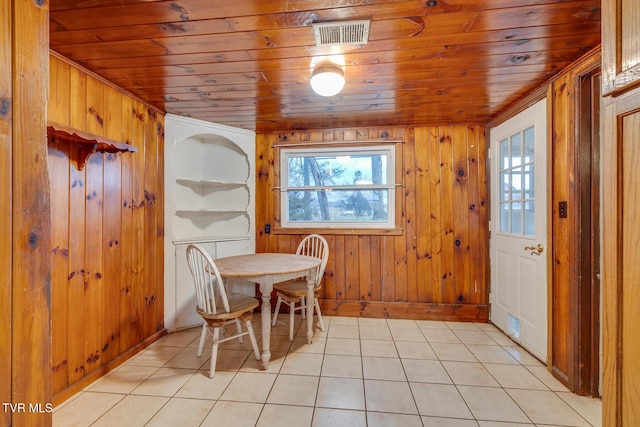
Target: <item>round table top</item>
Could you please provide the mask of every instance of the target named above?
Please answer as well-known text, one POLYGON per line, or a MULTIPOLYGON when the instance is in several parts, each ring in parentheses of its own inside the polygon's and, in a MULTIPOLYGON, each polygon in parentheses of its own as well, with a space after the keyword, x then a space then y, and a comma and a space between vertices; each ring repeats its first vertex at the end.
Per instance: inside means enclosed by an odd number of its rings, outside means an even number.
POLYGON ((228 277, 251 277, 265 275, 282 274, 306 271, 311 269, 320 265, 321 260, 317 258, 308 256, 284 253, 257 253, 219 258, 214 261, 221 275, 228 277))

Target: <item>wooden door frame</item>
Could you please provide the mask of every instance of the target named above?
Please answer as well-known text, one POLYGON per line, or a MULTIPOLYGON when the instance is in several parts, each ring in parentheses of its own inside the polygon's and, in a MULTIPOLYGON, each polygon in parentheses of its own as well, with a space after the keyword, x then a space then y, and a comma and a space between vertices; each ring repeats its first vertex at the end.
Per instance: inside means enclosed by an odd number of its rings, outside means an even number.
POLYGON ((574 307, 581 308, 572 312, 572 321, 574 325, 573 344, 573 378, 569 378, 571 384, 570 389, 578 395, 599 396, 600 368, 600 226, 600 125, 600 66, 595 66, 575 76, 576 112, 575 122, 576 176, 575 191, 576 205, 574 238, 572 243, 575 247, 574 252, 579 255, 574 258, 575 290, 572 296, 574 307))

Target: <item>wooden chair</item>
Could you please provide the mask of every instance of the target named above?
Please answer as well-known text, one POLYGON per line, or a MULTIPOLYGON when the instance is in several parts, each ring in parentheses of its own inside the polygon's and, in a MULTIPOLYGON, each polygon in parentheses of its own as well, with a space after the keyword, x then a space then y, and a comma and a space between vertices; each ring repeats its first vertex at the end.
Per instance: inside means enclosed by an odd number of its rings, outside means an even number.
MULTIPOLYGON (((278 297, 272 321, 272 326, 275 326, 281 303, 288 305, 290 313, 290 325, 289 338, 293 342, 294 318, 295 311, 300 310, 304 320, 306 309, 305 299, 307 294, 307 280, 296 279, 274 284, 274 288, 278 297), (296 307, 298 301, 300 305, 296 307)), ((321 289, 321 285, 329 253, 328 244, 325 238, 317 234, 312 234, 307 236, 302 240, 297 249, 296 254, 311 256, 323 260, 316 271, 316 282, 314 290, 314 300, 312 303, 315 307, 321 329, 323 331, 325 330, 318 300, 321 289)))
POLYGON ((214 378, 217 356, 218 345, 237 337, 241 343, 243 335, 249 335, 256 359, 260 361, 260 355, 251 322, 253 310, 259 306, 259 301, 255 298, 243 294, 231 293, 227 294, 224 283, 214 262, 206 251, 198 245, 189 245, 186 251, 187 261, 193 277, 197 299, 197 311, 204 319, 201 337, 197 354, 199 358, 202 354, 207 331, 213 335, 213 341, 209 377, 214 378), (236 323, 236 331, 232 336, 224 337, 224 329, 226 325, 232 323, 236 323), (247 332, 242 332, 242 324, 246 326, 247 332), (222 338, 221 329, 223 329, 222 338))

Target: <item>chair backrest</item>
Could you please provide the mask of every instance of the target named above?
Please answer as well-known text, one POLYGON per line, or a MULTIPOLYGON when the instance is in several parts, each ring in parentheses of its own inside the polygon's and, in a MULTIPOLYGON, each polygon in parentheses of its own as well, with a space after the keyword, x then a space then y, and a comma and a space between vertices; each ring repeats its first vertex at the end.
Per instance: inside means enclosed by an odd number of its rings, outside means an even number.
POLYGON ((217 267, 211 257, 201 246, 192 244, 187 247, 186 252, 187 261, 192 275, 196 292, 197 302, 199 310, 207 314, 217 314, 230 311, 229 304, 224 284, 217 267))
POLYGON ((327 265, 329 253, 329 246, 325 238, 318 234, 310 234, 301 241, 297 249, 296 254, 310 256, 318 258, 322 260, 316 271, 316 282, 315 287, 319 286, 323 277, 326 265, 327 265))

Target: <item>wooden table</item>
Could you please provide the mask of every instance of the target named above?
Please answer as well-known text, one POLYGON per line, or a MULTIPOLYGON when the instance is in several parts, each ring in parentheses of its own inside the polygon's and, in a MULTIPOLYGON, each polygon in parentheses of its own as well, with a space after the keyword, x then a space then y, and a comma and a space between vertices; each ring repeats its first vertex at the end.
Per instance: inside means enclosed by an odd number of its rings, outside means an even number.
POLYGON ((306 300, 307 311, 306 315, 307 323, 307 342, 311 344, 313 333, 313 320, 315 276, 317 268, 322 261, 318 258, 300 255, 279 253, 259 253, 234 256, 216 259, 215 263, 222 277, 227 278, 231 277, 240 278, 259 284, 262 297, 261 317, 262 321, 262 359, 264 367, 268 370, 268 365, 271 358, 270 347, 271 321, 271 307, 270 300, 274 283, 278 283, 283 281, 306 276, 308 289, 306 300))

